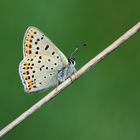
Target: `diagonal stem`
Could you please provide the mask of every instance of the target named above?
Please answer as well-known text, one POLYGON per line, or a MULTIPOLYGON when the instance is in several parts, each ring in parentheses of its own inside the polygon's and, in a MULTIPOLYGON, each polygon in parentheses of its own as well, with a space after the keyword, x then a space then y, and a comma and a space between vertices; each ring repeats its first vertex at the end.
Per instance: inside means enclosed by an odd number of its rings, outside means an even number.
POLYGON ((82 75, 88 71, 91 68, 106 57, 108 55, 114 51, 116 49, 123 43, 131 37, 140 30, 140 22, 138 22, 138 23, 125 33, 119 38, 115 41, 109 46, 92 59, 82 67, 82 68, 72 75, 66 80, 61 84, 50 92, 49 94, 44 97, 30 108, 13 121, 10 123, 0 131, 0 138, 4 136, 6 134, 11 130, 14 128, 24 120, 31 115, 42 106, 46 103, 47 103, 53 98, 57 96, 55 95, 61 94, 59 93, 63 90, 82 75))

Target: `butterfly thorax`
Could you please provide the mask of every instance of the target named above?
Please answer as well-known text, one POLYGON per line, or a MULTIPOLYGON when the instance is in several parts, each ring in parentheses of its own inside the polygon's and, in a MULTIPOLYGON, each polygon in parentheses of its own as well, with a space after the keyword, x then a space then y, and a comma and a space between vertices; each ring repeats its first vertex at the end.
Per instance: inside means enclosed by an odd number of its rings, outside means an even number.
POLYGON ((68 58, 69 64, 68 66, 63 68, 58 74, 58 80, 60 83, 64 81, 70 76, 74 73, 76 72, 75 66, 76 64, 75 58, 70 58, 69 60, 68 58))

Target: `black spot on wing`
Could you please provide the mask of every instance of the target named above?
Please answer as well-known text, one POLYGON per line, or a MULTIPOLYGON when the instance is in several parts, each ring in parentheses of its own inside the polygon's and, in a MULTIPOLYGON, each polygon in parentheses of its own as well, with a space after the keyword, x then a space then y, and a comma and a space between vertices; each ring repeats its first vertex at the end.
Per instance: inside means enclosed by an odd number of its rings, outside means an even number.
POLYGON ((41 63, 40 59, 38 62, 39 63, 41 63))
POLYGON ((56 53, 53 51, 52 54, 53 55, 56 53))
POLYGON ((46 45, 45 49, 46 51, 49 47, 49 45, 46 45))

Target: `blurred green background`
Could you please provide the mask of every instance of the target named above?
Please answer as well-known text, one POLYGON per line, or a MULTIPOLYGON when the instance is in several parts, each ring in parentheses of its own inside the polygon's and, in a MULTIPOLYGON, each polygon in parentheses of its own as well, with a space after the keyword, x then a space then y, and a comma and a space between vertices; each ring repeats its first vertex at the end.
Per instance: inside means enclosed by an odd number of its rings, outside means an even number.
MULTIPOLYGON (((0 2, 0 43, 0 130, 9 123, 47 94, 50 90, 40 94, 30 95, 24 92, 18 72, 19 63, 22 59, 22 42, 25 31, 27 27, 32 25, 37 27, 44 31, 59 48, 68 56, 70 55, 74 48, 86 42, 88 46, 80 50, 76 57, 77 59, 77 69, 78 69, 111 43, 140 20, 140 0, 123 0, 107 0, 107 1, 91 0, 22 0, 0 1, 0 2)), ((92 139, 97 140, 136 140, 140 139, 140 69, 140 33, 138 33, 121 46, 120 48, 110 55, 95 67, 66 89, 59 96, 43 107, 9 133, 3 137, 3 140, 26 140, 30 139, 37 140, 88 140, 92 139)))

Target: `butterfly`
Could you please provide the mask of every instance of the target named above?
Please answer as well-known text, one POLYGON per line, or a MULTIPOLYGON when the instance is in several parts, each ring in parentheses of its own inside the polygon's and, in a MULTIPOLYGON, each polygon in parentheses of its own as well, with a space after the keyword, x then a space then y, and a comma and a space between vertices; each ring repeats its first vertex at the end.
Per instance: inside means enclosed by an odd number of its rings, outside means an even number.
POLYGON ((24 87, 24 89, 27 93, 38 92, 49 88, 50 87, 55 86, 64 81, 71 75, 76 72, 75 66, 76 64, 75 58, 71 58, 71 56, 68 60, 66 57, 56 46, 44 33, 37 28, 31 26, 26 30, 23 41, 23 60, 20 62, 19 67, 19 72, 22 83, 24 87))

